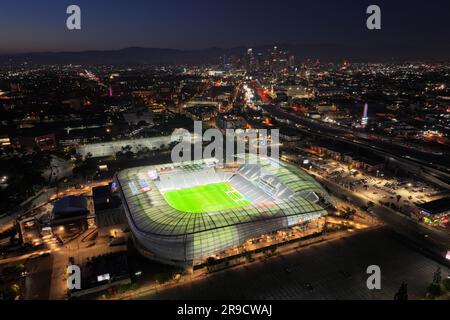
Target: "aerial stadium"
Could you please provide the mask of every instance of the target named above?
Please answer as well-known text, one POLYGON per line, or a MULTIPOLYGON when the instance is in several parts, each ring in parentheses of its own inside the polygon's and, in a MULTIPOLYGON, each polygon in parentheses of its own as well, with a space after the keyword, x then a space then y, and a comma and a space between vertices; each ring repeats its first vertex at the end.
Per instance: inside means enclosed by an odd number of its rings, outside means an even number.
POLYGON ((327 209, 332 203, 327 193, 313 178, 303 171, 291 165, 268 158, 247 157, 236 157, 236 163, 221 165, 214 159, 128 169, 116 174, 113 188, 120 192, 128 222, 137 247, 142 254, 150 259, 174 266, 191 267, 219 253, 265 234, 287 229, 321 217, 327 214, 327 209))

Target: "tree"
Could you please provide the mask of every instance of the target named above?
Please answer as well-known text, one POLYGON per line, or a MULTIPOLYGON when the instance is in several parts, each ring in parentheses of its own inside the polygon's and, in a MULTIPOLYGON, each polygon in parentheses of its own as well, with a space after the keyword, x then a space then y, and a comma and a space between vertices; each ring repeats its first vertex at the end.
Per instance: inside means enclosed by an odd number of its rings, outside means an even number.
POLYGON ((21 276, 21 274, 25 271, 25 267, 23 264, 19 264, 13 266, 7 267, 3 269, 1 274, 0 275, 0 280, 4 282, 8 282, 12 281, 17 278, 21 276))
POLYGON ((0 293, 0 297, 3 296, 2 299, 5 300, 15 300, 16 298, 20 293, 20 287, 18 284, 14 283, 14 284, 8 286, 3 289, 0 293))
POLYGON ((397 195, 396 197, 397 199, 398 204, 402 198, 402 196, 401 195, 397 195))
POLYGON ((216 263, 216 259, 214 257, 210 257, 206 260, 206 264, 209 266, 214 266, 216 263))
POLYGON ((169 149, 173 149, 178 143, 177 141, 172 141, 171 143, 170 141, 169 148, 169 149))
POLYGON ((329 232, 330 230, 328 223, 325 223, 323 226, 322 233, 325 234, 329 232))
POLYGON ((133 146, 128 145, 126 146, 124 146, 121 148, 123 153, 131 152, 133 148, 131 147, 133 146))
POLYGON ((146 155, 151 152, 150 151, 150 150, 149 148, 145 146, 146 147, 144 147, 140 150, 142 154, 146 155))
POLYGON ((428 288, 428 294, 433 298, 438 296, 442 294, 441 281, 442 283, 442 274, 441 269, 439 266, 438 268, 433 275, 433 280, 429 287, 428 288))
POLYGON ((154 277, 155 281, 156 281, 161 284, 163 284, 169 281, 173 278, 173 273, 171 272, 163 272, 156 274, 154 277))
POLYGON ((436 297, 442 294, 441 286, 440 285, 433 283, 428 288, 428 292, 431 297, 436 297))
POLYGON ((394 300, 403 301, 407 301, 408 299, 408 292, 407 283, 403 282, 399 290, 394 297, 394 300))
POLYGON ((247 253, 246 251, 243 255, 248 262, 251 262, 253 260, 252 253, 247 251, 247 253))
POLYGON ((214 264, 215 266, 216 261, 213 257, 209 257, 206 261, 206 265, 208 272, 211 272, 213 269, 214 264))
POLYGON ((352 217, 356 214, 356 210, 348 207, 347 207, 343 210, 342 214, 342 218, 348 220, 350 220, 354 218, 352 217))
POLYGON ((433 284, 435 284, 440 285, 442 281, 442 274, 441 269, 439 266, 438 268, 434 274, 433 277, 433 284))
POLYGON ((122 146, 121 151, 119 151, 116 155, 116 157, 120 158, 122 157, 126 157, 124 158, 130 159, 134 157, 133 148, 132 146, 128 145, 123 147, 122 146))
POLYGON ((31 160, 34 168, 37 171, 41 173, 49 168, 51 164, 51 156, 47 155, 34 155, 31 160))
POLYGON ((443 284, 446 290, 449 291, 450 291, 450 279, 445 279, 443 282, 443 284))
POLYGON ((40 171, 34 169, 27 166, 23 168, 23 173, 20 185, 21 190, 23 190, 26 197, 34 196, 35 192, 35 187, 38 186, 43 185, 45 184, 45 180, 42 176, 40 171))
POLYGON ((73 170, 74 177, 75 176, 80 177, 84 179, 92 179, 96 173, 97 171, 97 167, 94 159, 88 158, 84 161, 81 161, 73 170))
POLYGON ((122 160, 123 155, 122 151, 118 151, 115 155, 115 158, 120 160, 121 158, 122 160))

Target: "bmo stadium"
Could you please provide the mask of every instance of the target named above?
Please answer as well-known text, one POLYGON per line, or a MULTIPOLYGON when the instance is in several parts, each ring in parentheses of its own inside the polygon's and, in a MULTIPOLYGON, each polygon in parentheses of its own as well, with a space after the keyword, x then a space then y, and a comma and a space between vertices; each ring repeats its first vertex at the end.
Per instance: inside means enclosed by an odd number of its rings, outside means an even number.
POLYGON ((128 169, 116 174, 114 187, 121 195, 127 218, 137 247, 144 256, 157 261, 175 266, 192 267, 220 253, 263 235, 290 228, 321 217, 327 214, 326 208, 331 205, 331 200, 325 190, 309 175, 294 166, 267 158, 251 157, 244 158, 237 157, 235 163, 222 166, 215 159, 128 169))

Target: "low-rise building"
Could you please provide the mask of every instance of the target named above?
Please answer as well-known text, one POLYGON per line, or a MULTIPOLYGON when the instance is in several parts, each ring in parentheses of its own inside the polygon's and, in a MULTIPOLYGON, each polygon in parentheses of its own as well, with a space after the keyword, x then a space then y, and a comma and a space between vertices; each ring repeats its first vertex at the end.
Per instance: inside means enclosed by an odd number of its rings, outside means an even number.
POLYGON ((229 129, 237 129, 241 128, 241 129, 245 128, 246 124, 246 123, 245 119, 239 116, 233 115, 221 115, 216 118, 216 123, 219 128, 224 130, 229 129))
POLYGON ((450 197, 445 197, 447 198, 443 198, 429 202, 417 205, 420 214, 421 214, 425 221, 435 223, 443 222, 447 222, 450 215, 450 197))
POLYGON ((116 188, 115 183, 105 186, 93 188, 93 196, 95 219, 99 236, 101 237, 106 236, 114 237, 114 238, 122 236, 122 234, 127 228, 127 224, 125 214, 123 210, 122 202, 119 196, 113 192, 116 188))
POLYGON ((87 219, 90 213, 88 206, 87 198, 76 196, 67 196, 55 202, 52 212, 51 226, 55 234, 59 235, 62 238, 76 234, 87 229, 88 225, 87 219))
POLYGON ((56 137, 54 133, 49 133, 45 134, 40 135, 38 134, 32 135, 34 134, 23 135, 19 136, 17 140, 20 147, 28 151, 33 151, 37 150, 42 151, 47 151, 55 149, 57 146, 57 142, 56 137))

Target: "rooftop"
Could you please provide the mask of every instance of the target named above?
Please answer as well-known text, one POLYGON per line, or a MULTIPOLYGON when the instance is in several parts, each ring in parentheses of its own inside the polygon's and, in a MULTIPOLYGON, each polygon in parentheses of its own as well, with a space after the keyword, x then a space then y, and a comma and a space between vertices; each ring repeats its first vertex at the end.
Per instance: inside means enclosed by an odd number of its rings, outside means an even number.
POLYGON ((112 193, 111 189, 111 185, 106 186, 102 186, 93 188, 93 198, 95 213, 97 215, 104 211, 117 208, 121 206, 121 202, 120 198, 116 195, 112 193))
POLYGON ((447 198, 443 198, 419 205, 418 207, 426 213, 430 214, 431 215, 436 215, 444 213, 448 211, 450 211, 450 197, 445 197, 447 198))
POLYGON ((84 197, 69 196, 63 198, 59 200, 54 203, 53 212, 55 219, 64 218, 71 216, 76 216, 87 215, 89 212, 87 205, 87 199, 84 197))
MULTIPOLYGON (((145 234, 176 236, 220 229, 232 225, 237 225, 279 218, 281 214, 287 218, 303 214, 305 221, 326 214, 325 209, 308 196, 312 193, 317 193, 326 198, 327 194, 321 186, 310 176, 306 172, 282 162, 278 167, 273 165, 270 161, 258 160, 259 172, 256 168, 248 171, 256 177, 263 172, 268 181, 275 183, 284 190, 284 195, 290 195, 289 198, 280 198, 231 209, 200 213, 182 212, 170 206, 158 186, 159 181, 148 179, 149 172, 156 172, 163 177, 170 173, 178 173, 186 176, 201 169, 206 164, 201 161, 188 163, 136 168, 125 170, 118 174, 117 179, 126 200, 125 204, 131 221, 138 230, 145 234)), ((165 178, 166 181, 172 181, 176 185, 176 178, 165 178)), ((219 175, 234 174, 219 171, 219 175)))

